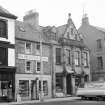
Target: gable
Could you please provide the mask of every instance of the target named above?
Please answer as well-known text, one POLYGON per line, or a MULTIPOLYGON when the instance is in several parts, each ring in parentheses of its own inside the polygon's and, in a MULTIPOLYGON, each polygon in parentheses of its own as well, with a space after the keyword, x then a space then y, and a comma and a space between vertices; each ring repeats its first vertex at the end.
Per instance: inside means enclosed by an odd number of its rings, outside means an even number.
POLYGON ((64 36, 62 37, 73 40, 77 40, 80 41, 80 37, 77 30, 72 21, 70 23, 72 24, 67 24, 64 34, 64 36))

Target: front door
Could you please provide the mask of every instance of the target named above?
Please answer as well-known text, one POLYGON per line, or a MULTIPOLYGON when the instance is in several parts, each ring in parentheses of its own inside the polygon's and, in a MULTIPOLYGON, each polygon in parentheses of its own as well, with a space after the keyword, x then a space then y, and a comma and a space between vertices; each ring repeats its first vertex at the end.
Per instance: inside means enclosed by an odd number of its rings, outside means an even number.
POLYGON ((66 78, 66 83, 67 87, 66 85, 67 89, 67 94, 70 94, 68 95, 72 94, 72 88, 71 75, 69 73, 66 78))

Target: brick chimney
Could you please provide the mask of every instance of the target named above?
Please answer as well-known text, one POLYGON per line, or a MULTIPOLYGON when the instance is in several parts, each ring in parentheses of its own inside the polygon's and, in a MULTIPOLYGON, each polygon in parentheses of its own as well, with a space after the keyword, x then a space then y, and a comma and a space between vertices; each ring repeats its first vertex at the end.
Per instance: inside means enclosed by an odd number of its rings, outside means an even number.
POLYGON ((89 25, 89 20, 86 13, 85 15, 84 13, 82 20, 82 25, 89 25))
POLYGON ((23 20, 24 22, 29 24, 36 28, 40 27, 39 26, 39 13, 34 10, 30 10, 30 12, 29 10, 23 18, 23 20))

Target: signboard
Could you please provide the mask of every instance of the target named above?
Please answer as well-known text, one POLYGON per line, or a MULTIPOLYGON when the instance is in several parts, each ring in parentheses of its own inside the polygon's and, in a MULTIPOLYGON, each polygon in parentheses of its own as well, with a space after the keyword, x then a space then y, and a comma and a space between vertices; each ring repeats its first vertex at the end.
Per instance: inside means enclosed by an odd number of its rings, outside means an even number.
MULTIPOLYGON (((40 56, 28 55, 22 54, 18 54, 18 59, 33 60, 39 61, 40 60, 40 56)), ((42 57, 42 61, 48 62, 48 57, 42 57)))

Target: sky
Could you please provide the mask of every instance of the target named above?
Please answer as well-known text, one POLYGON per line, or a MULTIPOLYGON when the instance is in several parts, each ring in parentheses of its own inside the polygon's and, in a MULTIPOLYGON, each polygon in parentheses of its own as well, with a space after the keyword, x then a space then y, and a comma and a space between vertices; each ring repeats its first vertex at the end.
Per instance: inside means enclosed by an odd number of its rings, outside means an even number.
POLYGON ((81 20, 83 16, 84 12, 85 13, 88 15, 89 21, 90 24, 96 26, 105 28, 105 0, 0 0, 0 5, 4 8, 6 9, 11 13, 17 16, 18 18, 17 20, 23 21, 23 17, 28 10, 35 9, 38 13, 39 11, 39 24, 42 26, 49 26, 47 25, 54 26, 59 26, 67 23, 68 15, 68 13, 71 13, 71 17, 76 27, 77 27, 78 29, 81 24, 81 20))

